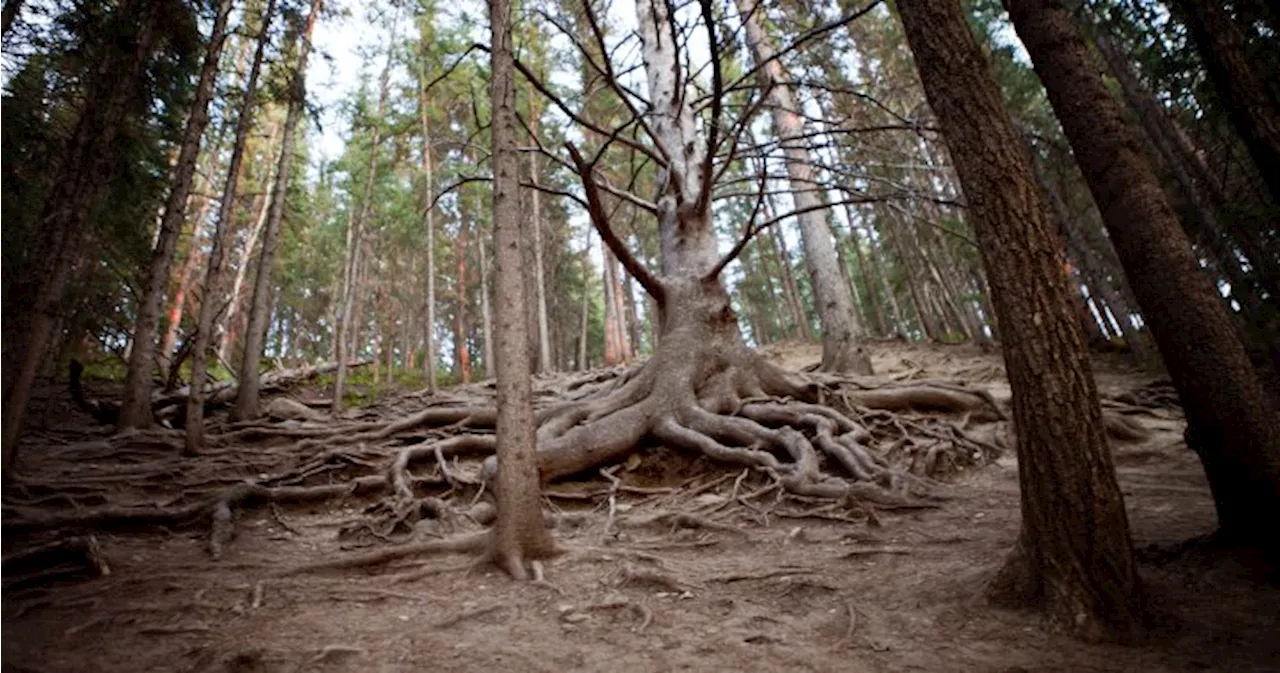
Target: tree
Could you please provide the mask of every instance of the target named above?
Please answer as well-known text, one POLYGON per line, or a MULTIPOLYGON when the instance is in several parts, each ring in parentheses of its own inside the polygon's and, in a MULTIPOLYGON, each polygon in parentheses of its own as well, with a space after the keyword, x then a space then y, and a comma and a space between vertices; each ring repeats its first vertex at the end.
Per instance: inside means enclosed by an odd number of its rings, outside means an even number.
POLYGON ((1106 440, 1096 389, 1064 274, 1064 253, 1041 199, 1028 157, 1002 101, 988 64, 956 0, 899 0, 898 9, 931 107, 938 116, 966 196, 1003 337, 1002 349, 1013 393, 1023 523, 1017 545, 992 588, 998 597, 1042 602, 1053 620, 1085 637, 1132 636, 1138 627, 1140 595, 1125 510, 1106 440))
POLYGON ((1015 28, 1027 49, 1102 215, 1124 270, 1177 390, 1187 417, 1187 440, 1201 457, 1214 495, 1221 531, 1226 539, 1272 546, 1279 544, 1272 532, 1271 512, 1280 511, 1280 419, 1258 380, 1227 313, 1209 280, 1200 272, 1188 242, 1143 153, 1142 147, 1104 82, 1070 13, 1058 0, 1004 0, 1015 28))
POLYGON ((294 35, 296 53, 288 96, 288 107, 284 124, 281 151, 270 198, 271 207, 263 236, 262 250, 259 256, 243 353, 239 374, 239 386, 231 417, 236 420, 245 420, 257 417, 259 410, 260 373, 259 365, 263 352, 267 326, 271 311, 272 273, 286 201, 298 127, 306 99, 305 76, 311 45, 311 37, 323 0, 313 0, 300 37, 294 35))
POLYGON ((269 0, 261 14, 256 47, 245 84, 245 91, 238 114, 232 152, 229 161, 205 275, 204 288, 192 353, 192 372, 185 416, 185 454, 198 455, 204 449, 204 403, 207 374, 207 356, 212 340, 215 319, 220 311, 220 298, 227 234, 237 196, 237 189, 245 147, 257 103, 258 80, 270 34, 269 29, 275 12, 276 0, 269 0))
POLYGON ((1172 0, 1171 4, 1181 15, 1204 62, 1208 75, 1232 123, 1253 160, 1261 177, 1268 186, 1273 202, 1280 205, 1280 94, 1274 81, 1268 82, 1251 61, 1245 45, 1248 39, 1244 22, 1233 18, 1227 5, 1209 0, 1172 0))
MULTIPOLYGON (((164 0, 125 0, 111 12, 95 6, 66 19, 91 24, 84 36, 87 55, 81 101, 71 118, 61 117, 74 129, 60 148, 56 172, 41 192, 43 203, 28 204, 38 217, 22 239, 31 243, 18 269, 6 268, 3 367, 3 461, 6 476, 11 473, 18 439, 33 384, 49 348, 57 323, 64 317, 65 297, 76 271, 88 257, 86 251, 98 249, 97 232, 107 233, 97 215, 122 174, 121 165, 133 165, 124 155, 141 120, 146 120, 152 102, 148 66, 167 38, 175 36, 182 26, 184 13, 164 0)), ((11 219, 6 211, 6 267, 12 262, 9 252, 11 242, 19 240, 17 218, 11 219)))
POLYGON ((178 156, 168 199, 165 204, 160 226, 146 278, 145 292, 139 307, 134 333, 133 348, 130 354, 118 428, 146 428, 152 424, 151 394, 156 344, 155 335, 167 289, 176 244, 184 221, 202 138, 209 121, 209 107, 226 37, 228 19, 234 4, 232 0, 221 0, 217 7, 213 25, 205 48, 204 59, 178 156))
POLYGON ((538 466, 535 456, 535 427, 533 411, 526 303, 526 279, 520 219, 517 139, 519 131, 515 110, 514 70, 511 29, 511 4, 509 0, 490 1, 492 86, 493 212, 495 243, 497 319, 496 338, 498 412, 496 433, 498 474, 497 489, 497 520, 494 526, 492 554, 496 563, 518 580, 527 577, 526 563, 551 555, 555 548, 542 516, 538 466))
POLYGON ((829 216, 822 187, 815 179, 814 163, 810 156, 802 117, 769 37, 765 34, 755 0, 737 0, 737 6, 745 26, 745 32, 757 64, 756 73, 761 86, 770 99, 774 127, 783 148, 811 283, 822 330, 823 355, 821 370, 871 375, 872 371, 870 360, 861 343, 860 329, 849 287, 842 277, 827 220, 829 216))
POLYGON ((389 94, 389 81, 393 50, 389 43, 386 60, 379 79, 379 94, 375 116, 370 122, 371 130, 369 157, 362 194, 358 209, 353 210, 347 231, 347 256, 343 275, 341 301, 335 334, 337 369, 334 382, 331 412, 337 414, 343 407, 343 400, 349 356, 348 351, 350 341, 359 335, 361 320, 357 317, 353 318, 353 311, 359 307, 358 293, 361 270, 361 251, 364 244, 363 231, 372 211, 372 201, 373 189, 377 174, 379 151, 382 139, 382 125, 389 94))
POLYGON ((421 42, 418 71, 418 107, 422 136, 422 170, 424 178, 424 191, 427 265, 426 297, 424 373, 427 379, 427 390, 433 394, 437 391, 435 326, 436 320, 436 252, 435 199, 433 179, 432 147, 428 92, 429 83, 426 77, 426 47, 425 36, 421 42))

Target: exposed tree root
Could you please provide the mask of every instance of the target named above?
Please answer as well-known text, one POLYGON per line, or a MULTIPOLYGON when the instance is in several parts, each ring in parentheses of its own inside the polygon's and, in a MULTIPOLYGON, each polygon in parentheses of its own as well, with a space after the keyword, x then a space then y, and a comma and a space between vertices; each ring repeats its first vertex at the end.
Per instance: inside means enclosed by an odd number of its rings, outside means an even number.
POLYGON ((88 579, 111 574, 110 568, 102 554, 96 538, 92 536, 74 536, 28 549, 3 557, 4 588, 6 592, 52 582, 79 579, 88 579))
POLYGON ((280 572, 279 576, 287 576, 331 570, 376 567, 403 558, 435 554, 480 552, 488 548, 490 535, 488 530, 448 539, 399 546, 374 552, 350 555, 309 564, 300 565, 280 572))
MULTIPOLYGON (((624 485, 613 467, 602 474, 609 483, 583 493, 549 492, 556 499, 599 500, 609 513, 608 529, 659 525, 741 534, 743 530, 707 516, 730 506, 741 506, 766 522, 773 505, 763 504, 764 496, 798 498, 820 516, 874 520, 874 509, 932 506, 940 484, 932 479, 994 460, 1000 449, 971 432, 972 425, 1005 418, 988 393, 945 381, 883 382, 828 374, 802 376, 780 370, 744 346, 710 342, 665 348, 646 363, 563 379, 544 379, 538 420, 538 467, 545 483, 591 473, 622 463, 653 443, 740 469, 693 486, 648 488, 624 485), (616 502, 622 494, 646 496, 656 511, 623 515, 616 502), (695 504, 694 492, 722 487, 732 480, 732 493, 695 504)), ((277 506, 356 496, 377 497, 356 530, 386 542, 425 534, 451 536, 294 568, 293 573, 377 565, 408 556, 458 551, 491 552, 488 532, 463 532, 492 522, 492 505, 477 502, 495 471, 492 392, 480 385, 443 396, 417 397, 428 406, 391 420, 354 420, 250 422, 216 426, 197 472, 176 456, 179 436, 169 431, 136 433, 58 447, 59 455, 95 463, 94 470, 9 490, 4 530, 209 524, 209 550, 214 559, 226 554, 238 512, 257 505, 277 506), (137 506, 107 505, 120 490, 149 494, 173 482, 185 485, 177 500, 137 506), (467 459, 487 456, 483 471, 467 459), (431 470, 429 477, 413 474, 419 465, 431 470), (137 462, 119 465, 121 457, 134 455, 137 462), (244 482, 246 469, 257 477, 244 482)), ((491 562, 525 567, 525 561, 490 557, 491 562)))

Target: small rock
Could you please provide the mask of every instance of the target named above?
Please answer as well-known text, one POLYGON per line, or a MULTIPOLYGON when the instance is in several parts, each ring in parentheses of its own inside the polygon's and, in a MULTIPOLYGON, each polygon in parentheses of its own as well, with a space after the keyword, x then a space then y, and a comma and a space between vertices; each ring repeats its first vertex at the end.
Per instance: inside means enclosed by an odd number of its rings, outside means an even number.
POLYGON ((568 612, 562 616, 562 620, 570 624, 577 624, 585 621, 590 618, 587 614, 580 612, 568 612))
POLYGON ((569 604, 557 604, 557 610, 560 614, 564 614, 572 611, 576 609, 576 606, 569 604))

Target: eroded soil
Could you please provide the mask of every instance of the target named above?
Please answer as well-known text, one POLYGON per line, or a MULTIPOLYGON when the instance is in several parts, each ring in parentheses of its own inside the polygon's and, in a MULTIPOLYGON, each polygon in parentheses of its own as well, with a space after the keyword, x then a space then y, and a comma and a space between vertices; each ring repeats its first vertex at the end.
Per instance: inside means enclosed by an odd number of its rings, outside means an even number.
MULTIPOLYGON (((1201 549, 1165 554, 1170 545, 1214 530, 1212 502, 1197 459, 1183 444, 1180 415, 1156 412, 1134 417, 1153 434, 1148 440, 1113 444, 1152 613, 1150 635, 1136 647, 1084 643, 1054 632, 1038 614, 989 608, 981 591, 1018 533, 1017 468, 1010 451, 993 465, 958 475, 942 492, 949 498, 934 509, 876 509, 871 517, 799 498, 761 497, 753 509, 730 499, 755 485, 752 476, 654 448, 616 474, 635 491, 600 497, 606 481, 555 485, 551 506, 572 514, 556 533, 567 553, 546 565, 546 584, 519 584, 461 554, 410 558, 375 568, 280 575, 281 570, 348 554, 353 542, 338 533, 363 517, 371 501, 354 497, 295 507, 249 509, 236 522, 236 535, 219 561, 209 559, 207 526, 96 531, 112 574, 84 582, 6 591, 3 603, 3 669, 7 671, 918 671, 1280 671, 1280 590, 1265 583, 1255 560, 1201 549), (619 523, 671 511, 695 513, 718 524, 713 528, 680 528, 668 519, 628 527, 619 523)), ((998 356, 970 347, 923 347, 889 343, 874 347, 876 371, 885 376, 964 379, 1009 399, 998 356)), ((120 465, 66 465, 57 446, 108 433, 68 407, 64 394, 51 387, 24 451, 28 478, 106 472, 120 465)), ((1113 396, 1151 381, 1116 359, 1102 359, 1096 369, 1100 390, 1113 396)), ((818 360, 816 347, 774 348, 771 358, 797 369, 818 360)), ((176 471, 168 482, 141 489, 160 504, 183 495, 184 473, 176 471)), ((257 465, 219 466, 250 477, 257 465)), ((412 539, 427 539, 436 532, 423 525, 412 539)), ((231 460, 217 453, 199 460, 231 460)))

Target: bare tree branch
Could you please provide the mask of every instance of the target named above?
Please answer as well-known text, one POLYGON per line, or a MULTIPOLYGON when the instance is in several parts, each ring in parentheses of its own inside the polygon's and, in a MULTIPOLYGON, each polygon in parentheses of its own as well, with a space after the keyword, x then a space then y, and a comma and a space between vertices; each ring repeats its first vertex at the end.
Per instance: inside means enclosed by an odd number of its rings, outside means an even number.
POLYGON ((571 141, 566 146, 577 168, 583 184, 587 202, 587 208, 592 222, 602 239, 626 269, 655 300, 661 303, 665 296, 665 287, 661 281, 655 277, 635 258, 627 247, 616 235, 609 224, 594 176, 594 166, 586 162, 577 148, 571 141))

